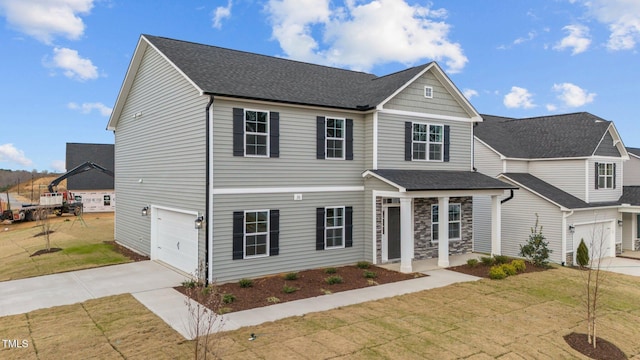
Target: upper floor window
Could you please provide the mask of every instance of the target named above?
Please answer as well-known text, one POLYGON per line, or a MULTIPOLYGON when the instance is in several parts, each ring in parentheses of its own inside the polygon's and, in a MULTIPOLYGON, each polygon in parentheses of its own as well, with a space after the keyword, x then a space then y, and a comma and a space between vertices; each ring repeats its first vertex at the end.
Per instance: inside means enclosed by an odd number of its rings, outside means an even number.
POLYGON ((433 98, 433 88, 430 86, 425 86, 424 89, 424 94, 425 98, 433 98))
POLYGON ((336 118, 326 118, 325 124, 326 128, 326 158, 339 159, 344 159, 345 133, 345 120, 336 118))
MULTIPOLYGON (((461 239, 461 204, 449 204, 448 219, 448 238, 451 240, 457 240, 461 239)), ((432 242, 438 241, 439 237, 439 212, 438 205, 432 205, 432 242)))
POLYGON ((615 174, 615 163, 596 163, 595 169, 596 173, 596 178, 595 180, 596 184, 595 189, 615 189, 616 185, 615 174))
POLYGON ((420 160, 441 161, 443 160, 444 132, 444 127, 441 125, 435 125, 420 123, 413 123, 412 128, 412 160, 420 160))
POLYGON ((279 113, 259 110, 253 110, 238 108, 233 108, 233 150, 234 156, 261 157, 279 157, 279 113))

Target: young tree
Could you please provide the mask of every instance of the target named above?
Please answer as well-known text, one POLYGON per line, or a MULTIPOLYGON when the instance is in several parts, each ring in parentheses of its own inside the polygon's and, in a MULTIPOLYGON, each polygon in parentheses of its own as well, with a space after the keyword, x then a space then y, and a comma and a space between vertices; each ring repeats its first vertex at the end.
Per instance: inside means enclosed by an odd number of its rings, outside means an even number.
POLYGON ((548 242, 545 241, 545 237, 542 232, 542 226, 539 226, 539 218, 536 212, 536 221, 534 226, 531 230, 531 233, 527 242, 525 245, 520 245, 520 255, 526 258, 536 266, 543 267, 548 265, 550 253, 552 253, 552 250, 548 249, 548 242))
POLYGON ((586 308, 587 328, 587 336, 589 344, 592 344, 595 349, 597 345, 597 334, 596 330, 597 314, 599 300, 602 294, 600 290, 601 283, 605 278, 605 273, 601 271, 602 258, 604 255, 605 245, 608 240, 604 225, 598 225, 594 220, 593 230, 588 241, 592 252, 591 257, 587 262, 586 271, 582 272, 584 284, 584 303, 586 308))
POLYGON ((582 237, 579 245, 577 249, 576 260, 576 261, 581 268, 583 268, 589 264, 589 252, 583 238, 582 237))

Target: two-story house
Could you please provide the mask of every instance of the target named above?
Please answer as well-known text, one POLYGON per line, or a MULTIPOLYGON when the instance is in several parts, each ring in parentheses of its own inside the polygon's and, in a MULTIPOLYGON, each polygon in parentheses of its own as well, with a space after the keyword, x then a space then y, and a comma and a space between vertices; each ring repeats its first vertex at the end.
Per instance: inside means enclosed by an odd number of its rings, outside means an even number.
POLYGON ((634 251, 640 251, 640 209, 638 209, 640 206, 640 148, 626 147, 630 159, 624 163, 623 172, 623 196, 620 200, 623 211, 623 239, 624 249, 628 249, 634 251))
MULTIPOLYGON (((589 247, 592 256, 607 257, 621 253, 625 249, 633 250, 636 246, 632 230, 637 234, 637 224, 630 214, 638 213, 640 203, 633 200, 623 205, 624 196, 633 196, 626 188, 623 195, 623 165, 629 156, 613 123, 588 113, 583 112, 562 115, 517 119, 483 115, 484 122, 477 125, 475 131, 475 165, 478 171, 510 183, 519 188, 511 199, 503 204, 502 231, 502 250, 505 255, 517 256, 520 251, 520 246, 526 242, 536 221, 536 216, 552 251, 551 260, 557 263, 574 264, 576 250, 582 238, 589 247)), ((474 214, 479 217, 488 212, 488 199, 474 198, 474 214)), ((476 251, 488 251, 482 227, 476 227, 476 251)))
POLYGON ((191 274, 199 267, 211 281, 223 281, 312 268, 342 265, 364 260, 374 263, 400 261, 402 271, 412 272, 412 260, 437 257, 441 266, 448 266, 449 255, 471 251, 473 244, 473 196, 485 196, 491 198, 490 215, 482 219, 492 231, 487 234, 490 252, 500 254, 501 195, 515 186, 473 171, 473 126, 482 119, 436 63, 430 63, 385 76, 339 69, 143 34, 139 40, 107 127, 115 133, 115 187, 118 198, 115 219, 115 238, 121 244, 191 274))

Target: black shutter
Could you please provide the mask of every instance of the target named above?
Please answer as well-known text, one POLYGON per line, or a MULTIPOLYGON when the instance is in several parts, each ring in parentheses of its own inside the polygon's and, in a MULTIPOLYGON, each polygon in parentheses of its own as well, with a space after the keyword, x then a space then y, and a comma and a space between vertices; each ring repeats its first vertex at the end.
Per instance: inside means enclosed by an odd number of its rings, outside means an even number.
POLYGON ((599 189, 599 183, 598 185, 599 175, 598 171, 599 169, 599 163, 597 162, 595 162, 595 189, 599 189))
POLYGON ((351 119, 346 119, 346 136, 345 138, 346 142, 345 146, 346 150, 345 159, 348 160, 353 160, 353 120, 351 119))
POLYGON ((613 189, 616 189, 616 165, 617 164, 613 163, 613 181, 612 179, 613 183, 613 189))
POLYGON ((233 156, 244 156, 244 110, 241 108, 233 108, 233 156))
POLYGON ((412 159, 412 122, 405 122, 405 161, 411 161, 412 159))
POLYGON ((324 250, 325 216, 325 208, 317 208, 316 211, 316 250, 324 250))
POLYGON ((279 255, 279 210, 270 210, 270 217, 269 222, 270 230, 269 234, 270 246, 269 244, 270 250, 270 256, 279 255))
POLYGON ((269 137, 270 135, 270 157, 277 158, 279 157, 279 112, 270 112, 269 137))
POLYGON ((319 116, 317 118, 317 159, 325 159, 325 117, 319 116))
POLYGON ((445 162, 449 162, 450 160, 450 126, 445 124, 444 129, 444 146, 443 161, 445 162))
POLYGON ((345 247, 352 247, 353 245, 353 233, 352 229, 353 217, 352 215, 353 211, 352 207, 345 207, 345 247))
POLYGON ((233 212, 233 259, 243 259, 244 255, 244 212, 242 211, 233 212))

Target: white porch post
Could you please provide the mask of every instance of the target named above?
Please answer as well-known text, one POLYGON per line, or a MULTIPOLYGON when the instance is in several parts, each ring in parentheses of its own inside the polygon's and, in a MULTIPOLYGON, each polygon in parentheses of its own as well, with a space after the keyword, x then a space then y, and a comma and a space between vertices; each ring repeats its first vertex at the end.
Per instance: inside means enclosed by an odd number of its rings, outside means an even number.
POLYGON ((439 223, 438 230, 438 267, 449 267, 449 197, 438 197, 438 219, 439 223))
POLYGON ((501 205, 499 197, 500 196, 494 195, 490 197, 492 201, 491 222, 491 255, 501 255, 501 205))
POLYGON ((404 273, 412 273, 412 253, 411 253, 413 246, 412 222, 412 198, 400 198, 400 222, 401 228, 400 232, 401 234, 401 260, 400 271, 404 273))

